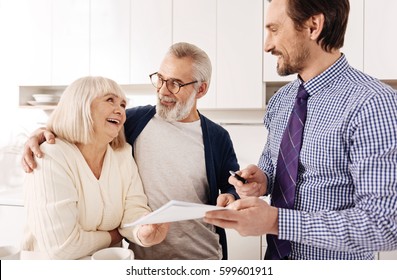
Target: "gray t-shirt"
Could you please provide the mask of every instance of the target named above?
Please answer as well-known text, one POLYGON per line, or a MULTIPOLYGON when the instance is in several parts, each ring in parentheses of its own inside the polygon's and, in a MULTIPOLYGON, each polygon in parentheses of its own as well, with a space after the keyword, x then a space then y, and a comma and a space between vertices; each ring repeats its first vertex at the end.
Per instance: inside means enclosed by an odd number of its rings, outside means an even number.
MULTIPOLYGON (((188 123, 176 122, 167 122, 156 115, 149 122, 137 139, 134 145, 135 159, 143 182, 144 190, 148 198, 149 205, 154 211, 172 199, 197 203, 208 204, 209 190, 206 173, 204 149, 200 120, 188 123)), ((219 243, 219 237, 215 232, 215 227, 199 219, 172 223, 166 239, 161 243, 152 247, 144 248, 131 243, 130 248, 134 251, 136 259, 222 259, 222 249, 219 243)))

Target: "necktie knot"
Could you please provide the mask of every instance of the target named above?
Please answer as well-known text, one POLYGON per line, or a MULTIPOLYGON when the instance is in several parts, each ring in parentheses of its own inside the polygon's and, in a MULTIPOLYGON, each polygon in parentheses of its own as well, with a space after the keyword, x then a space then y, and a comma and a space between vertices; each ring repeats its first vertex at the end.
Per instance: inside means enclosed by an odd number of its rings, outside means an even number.
POLYGON ((309 94, 308 93, 305 89, 302 83, 299 87, 297 97, 295 98, 300 99, 307 100, 309 98, 309 94))

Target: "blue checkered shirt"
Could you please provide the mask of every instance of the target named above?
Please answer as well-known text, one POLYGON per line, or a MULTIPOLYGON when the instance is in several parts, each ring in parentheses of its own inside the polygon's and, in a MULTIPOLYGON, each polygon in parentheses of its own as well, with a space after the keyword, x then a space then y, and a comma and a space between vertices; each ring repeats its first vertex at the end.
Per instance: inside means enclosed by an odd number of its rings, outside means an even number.
MULTIPOLYGON (((304 85, 309 94, 307 116, 301 149, 294 209, 279 209, 279 238, 292 241, 291 259, 374 259, 374 252, 397 249, 397 92, 390 87, 350 66, 343 54, 340 59, 323 73, 308 81, 304 85)), ((268 132, 268 138, 258 165, 269 178, 268 193, 272 193, 280 143, 301 81, 297 79, 281 88, 269 102, 264 122, 268 132)))

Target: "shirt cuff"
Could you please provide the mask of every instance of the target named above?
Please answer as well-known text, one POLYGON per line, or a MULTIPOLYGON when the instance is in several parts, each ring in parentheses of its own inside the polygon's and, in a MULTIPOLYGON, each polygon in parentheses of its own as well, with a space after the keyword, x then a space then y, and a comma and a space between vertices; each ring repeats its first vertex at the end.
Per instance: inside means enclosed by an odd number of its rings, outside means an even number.
POLYGON ((300 242, 302 239, 302 224, 303 218, 302 213, 303 212, 291 209, 279 208, 278 213, 279 217, 278 222, 279 229, 278 238, 283 240, 287 240, 296 242, 300 242))
POLYGON ((264 174, 267 178, 267 185, 266 192, 262 195, 266 196, 270 195, 272 193, 273 189, 273 185, 270 180, 270 177, 265 171, 264 174))

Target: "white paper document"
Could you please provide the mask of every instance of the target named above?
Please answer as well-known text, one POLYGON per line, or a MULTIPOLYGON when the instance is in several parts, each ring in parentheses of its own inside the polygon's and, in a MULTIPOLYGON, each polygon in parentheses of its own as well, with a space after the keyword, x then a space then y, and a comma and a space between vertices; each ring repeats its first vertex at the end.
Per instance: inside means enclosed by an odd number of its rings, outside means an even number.
POLYGON ((225 210, 228 208, 210 205, 194 203, 172 200, 167 203, 158 209, 151 213, 139 219, 132 223, 122 225, 122 227, 129 227, 138 225, 149 224, 153 224, 186 220, 204 218, 206 211, 221 210, 225 210))

